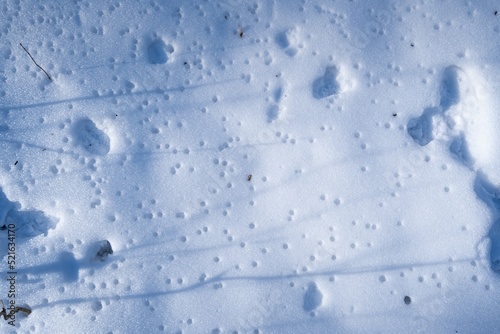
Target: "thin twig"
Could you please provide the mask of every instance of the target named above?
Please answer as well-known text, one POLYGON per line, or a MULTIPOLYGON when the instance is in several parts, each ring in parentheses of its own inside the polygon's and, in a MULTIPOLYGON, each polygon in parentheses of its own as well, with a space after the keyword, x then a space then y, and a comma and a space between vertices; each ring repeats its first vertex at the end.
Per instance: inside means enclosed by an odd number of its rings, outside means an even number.
MULTIPOLYGON (((9 311, 9 315, 6 309, 2 300, 0 300, 0 302, 2 306, 2 311, 0 311, 0 316, 3 316, 4 320, 8 321, 10 313, 9 311)), ((18 307, 20 306, 16 307, 15 308, 13 312, 16 313, 20 311, 23 312, 28 315, 31 314, 32 310, 24 307, 18 307)))
POLYGON ((22 44, 21 42, 20 45, 24 50, 30 57, 31 59, 37 67, 38 67, 45 73, 48 78, 48 79, 52 81, 52 79, 48 73, 38 64, 36 62, 32 56, 28 51, 22 44))

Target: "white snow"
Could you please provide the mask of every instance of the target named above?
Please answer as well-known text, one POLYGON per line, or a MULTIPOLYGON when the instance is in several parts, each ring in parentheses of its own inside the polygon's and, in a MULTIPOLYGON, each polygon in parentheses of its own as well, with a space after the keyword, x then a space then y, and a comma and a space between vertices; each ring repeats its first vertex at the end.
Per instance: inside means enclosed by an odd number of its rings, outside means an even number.
POLYGON ((0 3, 0 276, 0 300, 32 309, 31 314, 16 312, 14 327, 0 317, 0 333, 492 333, 500 326, 500 130, 500 6, 497 1, 353 1, 204 0, 182 1, 31 1, 5 0, 0 3), (15 269, 9 268, 9 234, 15 229, 15 269), (12 286, 8 279, 16 270, 15 299, 8 296, 12 286))

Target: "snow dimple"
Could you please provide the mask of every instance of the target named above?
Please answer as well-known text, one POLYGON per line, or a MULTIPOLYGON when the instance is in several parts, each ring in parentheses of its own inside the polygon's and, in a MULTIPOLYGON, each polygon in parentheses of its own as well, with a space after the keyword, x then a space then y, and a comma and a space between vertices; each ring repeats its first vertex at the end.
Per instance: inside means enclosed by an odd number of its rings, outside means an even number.
POLYGON ((339 72, 336 66, 327 67, 323 76, 316 79, 313 83, 313 88, 312 86, 313 94, 314 98, 319 99, 338 94, 340 90, 340 86, 337 80, 337 77, 339 72))
POLYGON ((16 232, 16 237, 21 238, 29 238, 37 236, 41 234, 46 234, 49 229, 55 228, 57 221, 46 216, 44 212, 37 210, 20 210, 20 206, 19 203, 9 201, 1 188, 0 189, 0 229, 4 234, 9 229, 14 229, 16 232))
POLYGON ((317 308, 321 306, 323 299, 323 294, 318 288, 317 284, 313 282, 310 282, 308 286, 307 290, 304 296, 303 305, 303 307, 304 311, 309 312, 316 310, 317 308))
POLYGON ((152 64, 163 64, 167 62, 169 58, 168 55, 174 52, 174 47, 170 44, 167 45, 162 39, 157 39, 150 43, 147 50, 148 61, 152 64))
POLYGON ((93 311, 100 311, 103 307, 101 302, 99 301, 95 301, 93 302, 91 307, 93 311))
POLYGON ((74 138, 77 145, 82 147, 89 153, 97 155, 105 155, 109 152, 110 148, 110 139, 108 135, 101 130, 97 128, 94 122, 89 119, 82 119, 75 124, 74 129, 74 138))

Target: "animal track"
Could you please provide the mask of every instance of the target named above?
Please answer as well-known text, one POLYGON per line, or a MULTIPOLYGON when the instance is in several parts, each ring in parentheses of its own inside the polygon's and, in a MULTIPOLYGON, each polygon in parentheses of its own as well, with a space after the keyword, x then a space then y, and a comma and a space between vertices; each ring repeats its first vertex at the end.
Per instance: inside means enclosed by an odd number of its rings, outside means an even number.
POLYGON ((312 86, 313 94, 314 98, 319 99, 338 94, 340 90, 340 85, 337 80, 337 75, 338 77, 339 72, 336 66, 327 67, 323 76, 316 79, 313 83, 313 88, 312 86))
POLYGON ((29 238, 37 236, 41 234, 46 234, 48 230, 55 227, 57 221, 46 216, 42 211, 30 210, 31 211, 20 210, 21 206, 18 202, 10 202, 0 187, 0 231, 5 234, 11 227, 9 226, 15 226, 14 229, 16 232, 16 237, 21 238, 29 238))
MULTIPOLYGON (((446 68, 443 72, 440 87, 440 102, 438 106, 425 109, 421 116, 411 119, 408 123, 407 130, 409 135, 420 145, 424 146, 428 144, 437 137, 442 137, 446 133, 450 131, 452 135, 456 135, 457 130, 455 127, 456 123, 454 119, 457 115, 449 115, 448 110, 452 107, 456 105, 461 101, 461 97, 470 91, 467 86, 467 74, 460 68, 454 65, 446 68)), ((465 147, 465 140, 463 140, 461 146, 465 147)), ((457 149, 455 144, 454 149, 457 149)))
POLYGON ((270 123, 276 120, 284 113, 285 109, 282 102, 283 98, 286 97, 284 88, 283 86, 279 86, 274 92, 273 97, 274 103, 268 108, 267 115, 267 119, 269 123, 270 123))
POLYGON ((161 39, 157 39, 150 43, 147 49, 147 53, 148 61, 152 64, 162 64, 166 63, 169 59, 168 55, 174 52, 174 48, 171 44, 167 44, 161 39))
POLYGON ((470 168, 472 168, 473 163, 473 159, 470 152, 464 135, 460 134, 459 136, 455 137, 451 143, 450 147, 450 151, 453 157, 464 164, 470 168))
POLYGON ((293 27, 286 30, 277 34, 275 38, 276 43, 281 47, 288 56, 292 57, 296 55, 298 51, 298 40, 299 42, 298 32, 297 28, 293 27))
POLYGON ((416 142, 422 146, 429 144, 434 138, 432 133, 433 129, 433 117, 442 111, 438 108, 427 108, 420 117, 414 118, 409 121, 407 128, 408 133, 413 139, 416 142))
POLYGON ((313 282, 311 282, 308 286, 307 290, 304 296, 303 307, 304 311, 309 312, 313 311, 319 307, 320 306, 321 306, 323 300, 323 296, 322 292, 318 289, 317 284, 313 282))
POLYGON ((440 89, 440 93, 441 97, 440 102, 440 106, 445 110, 456 104, 460 101, 460 91, 459 86, 460 82, 464 79, 465 74, 462 69, 454 65, 446 68, 443 73, 442 78, 440 89))
POLYGON ((75 124, 73 131, 74 138, 77 145, 82 147, 88 152, 92 154, 99 155, 105 155, 109 152, 110 148, 110 139, 107 134, 102 131, 103 130, 98 129, 94 122, 89 119, 82 119, 75 124))
POLYGON ((492 270, 500 274, 500 189, 494 186, 484 173, 479 171, 476 176, 474 188, 475 193, 482 201, 486 203, 493 212, 493 216, 494 222, 491 227, 488 234, 490 241, 490 261, 492 270))
POLYGON ((450 142, 449 149, 452 156, 459 162, 476 172, 476 178, 474 189, 476 194, 493 212, 494 221, 488 234, 490 241, 490 257, 491 267, 493 271, 500 273, 500 189, 496 188, 482 171, 474 166, 475 160, 471 152, 463 129, 469 120, 465 115, 475 105, 466 102, 477 102, 472 88, 469 84, 468 76, 462 69, 456 66, 449 66, 443 71, 440 88, 440 101, 439 106, 425 109, 421 116, 410 120, 407 127, 408 134, 412 137, 415 142, 422 146, 427 145, 436 138, 443 139, 450 142))

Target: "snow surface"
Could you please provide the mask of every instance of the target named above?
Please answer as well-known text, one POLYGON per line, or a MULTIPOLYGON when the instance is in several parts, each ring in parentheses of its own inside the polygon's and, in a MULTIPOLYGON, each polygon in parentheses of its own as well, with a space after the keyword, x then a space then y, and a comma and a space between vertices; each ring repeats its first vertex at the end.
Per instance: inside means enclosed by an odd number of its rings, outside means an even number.
MULTIPOLYGON (((494 333, 500 327, 500 109, 500 6, 498 1, 348 1, 208 0, 176 1, 36 1, 2 0, 0 10, 0 225, 16 224, 17 304, 32 308, 31 315, 17 314, 15 328, 1 320, 1 333, 494 333), (20 43, 46 72, 37 67, 20 43)), ((1 275, 7 277, 7 229, 0 231, 1 275)), ((7 281, 2 278, 0 299, 7 303, 7 281)))

